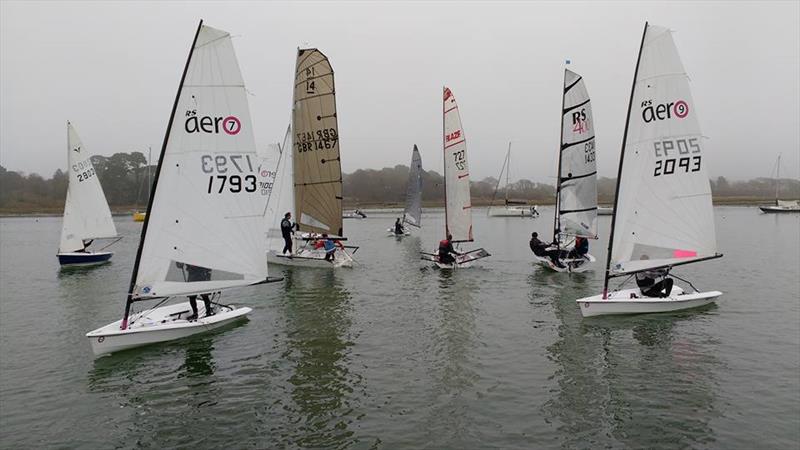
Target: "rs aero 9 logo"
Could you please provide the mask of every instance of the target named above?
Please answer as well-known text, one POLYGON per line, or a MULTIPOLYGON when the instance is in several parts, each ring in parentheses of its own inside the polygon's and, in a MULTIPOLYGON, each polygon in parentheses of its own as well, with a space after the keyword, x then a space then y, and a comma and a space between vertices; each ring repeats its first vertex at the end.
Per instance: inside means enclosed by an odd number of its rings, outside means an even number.
POLYGON ((658 120, 662 120, 671 119, 673 116, 682 119, 688 115, 689 111, 689 106, 687 102, 683 100, 679 100, 667 103, 662 103, 654 105, 652 100, 647 100, 642 102, 642 119, 647 123, 658 120))
POLYGON ((238 118, 232 115, 225 117, 219 116, 215 117, 207 116, 198 116, 196 110, 186 110, 185 132, 190 133, 204 133, 217 134, 223 132, 229 135, 235 135, 239 133, 242 127, 241 122, 238 118))

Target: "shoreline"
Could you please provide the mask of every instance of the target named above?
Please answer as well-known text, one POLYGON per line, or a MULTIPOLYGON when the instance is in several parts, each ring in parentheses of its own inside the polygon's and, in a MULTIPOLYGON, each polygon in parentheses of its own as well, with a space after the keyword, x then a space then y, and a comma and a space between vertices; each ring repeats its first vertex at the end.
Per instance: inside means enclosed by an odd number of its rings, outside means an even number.
MULTIPOLYGON (((770 199, 747 197, 724 197, 713 199, 713 206, 733 206, 754 207, 774 205, 775 199, 770 199)), ((7 211, 0 209, 0 218, 29 217, 59 217, 63 215, 63 209, 44 208, 19 211, 7 211)), ((355 203, 349 201, 344 203, 343 210, 349 210, 356 209, 383 210, 402 209, 405 204, 396 202, 377 202, 355 203)), ((114 217, 132 216, 136 208, 118 208, 111 211, 114 217)), ((437 202, 423 202, 423 208, 444 208, 444 204, 437 202)), ((537 203, 529 202, 522 206, 553 206, 554 202, 550 200, 537 203)), ((474 207, 489 207, 491 202, 487 201, 475 200, 474 207)), ((598 206, 609 207, 614 206, 609 202, 601 202, 598 206)))

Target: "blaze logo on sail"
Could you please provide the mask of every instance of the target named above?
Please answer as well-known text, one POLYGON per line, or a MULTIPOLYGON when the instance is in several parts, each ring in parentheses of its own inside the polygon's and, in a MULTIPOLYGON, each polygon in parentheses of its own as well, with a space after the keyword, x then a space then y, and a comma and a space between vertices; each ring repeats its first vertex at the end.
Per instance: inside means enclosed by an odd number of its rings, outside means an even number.
POLYGON ((219 116, 215 117, 207 116, 197 116, 197 110, 186 110, 185 132, 190 133, 200 132, 212 134, 219 134, 220 130, 229 135, 237 135, 241 130, 242 126, 241 122, 236 116, 230 115, 226 117, 219 116))
POLYGON ((690 109, 688 103, 683 100, 678 100, 673 102, 661 103, 653 106, 653 100, 646 100, 641 103, 642 113, 642 117, 645 123, 649 123, 653 121, 657 121, 671 119, 673 116, 680 119, 685 118, 688 114, 690 109))

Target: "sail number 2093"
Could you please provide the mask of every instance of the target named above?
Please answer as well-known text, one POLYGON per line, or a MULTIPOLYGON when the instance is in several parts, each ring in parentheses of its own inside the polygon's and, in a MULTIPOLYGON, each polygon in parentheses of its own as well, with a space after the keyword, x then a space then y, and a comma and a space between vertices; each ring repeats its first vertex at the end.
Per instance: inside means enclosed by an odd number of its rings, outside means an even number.
POLYGON ((697 138, 690 138, 688 139, 683 139, 656 141, 653 144, 656 158, 653 176, 670 175, 682 171, 686 173, 699 171, 701 167, 701 150, 697 138))
POLYGON ((233 193, 246 192, 255 192, 257 188, 257 178, 249 155, 201 155, 201 166, 204 173, 210 174, 208 178, 207 194, 215 193, 220 194, 226 191, 233 193))

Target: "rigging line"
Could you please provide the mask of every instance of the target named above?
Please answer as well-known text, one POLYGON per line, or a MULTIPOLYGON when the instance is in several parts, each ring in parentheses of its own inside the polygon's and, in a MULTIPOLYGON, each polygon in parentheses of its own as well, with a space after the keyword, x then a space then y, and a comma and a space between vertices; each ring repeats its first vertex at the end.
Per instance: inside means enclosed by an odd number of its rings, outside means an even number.
POLYGON ((585 143, 592 140, 593 139, 595 139, 595 135, 586 139, 579 141, 578 141, 571 143, 566 143, 562 144, 562 151, 563 151, 572 146, 573 146, 585 143))
POLYGON ((572 110, 580 107, 589 103, 590 103, 591 99, 590 99, 585 100, 585 101, 573 106, 566 108, 565 107, 562 111, 562 114, 566 114, 568 112, 572 110))
POLYGON ((578 78, 568 86, 564 88, 563 94, 566 95, 568 92, 570 90, 578 83, 582 80, 582 76, 578 76, 578 78))
POLYGON ((199 45, 195 45, 194 49, 199 49, 226 38, 230 38, 230 33, 225 33, 224 35, 211 40, 199 45))

